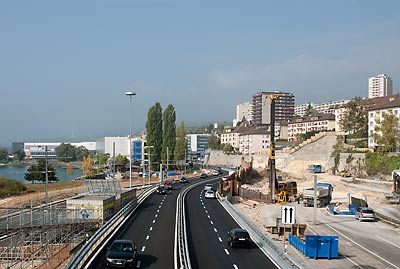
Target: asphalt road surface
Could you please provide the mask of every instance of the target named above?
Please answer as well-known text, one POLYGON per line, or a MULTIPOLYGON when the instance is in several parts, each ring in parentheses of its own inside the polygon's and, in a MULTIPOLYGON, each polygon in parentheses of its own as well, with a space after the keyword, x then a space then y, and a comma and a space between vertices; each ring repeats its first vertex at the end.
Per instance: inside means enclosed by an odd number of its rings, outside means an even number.
MULTIPOLYGON (((158 268, 162 269, 174 267, 174 240, 176 205, 176 198, 180 190, 170 190, 167 195, 163 195, 153 194, 140 205, 137 211, 131 217, 122 230, 117 233, 116 237, 109 241, 108 247, 114 239, 129 239, 136 243, 138 251, 137 264, 137 268, 158 268)), ((103 249, 94 261, 90 268, 105 268, 105 262, 106 250, 103 249)))
POLYGON ((239 226, 218 202, 217 199, 205 199, 203 191, 204 185, 202 184, 192 189, 186 196, 186 217, 190 258, 192 268, 236 268, 279 268, 254 244, 249 248, 231 248, 226 241, 228 232, 232 229, 239 226))

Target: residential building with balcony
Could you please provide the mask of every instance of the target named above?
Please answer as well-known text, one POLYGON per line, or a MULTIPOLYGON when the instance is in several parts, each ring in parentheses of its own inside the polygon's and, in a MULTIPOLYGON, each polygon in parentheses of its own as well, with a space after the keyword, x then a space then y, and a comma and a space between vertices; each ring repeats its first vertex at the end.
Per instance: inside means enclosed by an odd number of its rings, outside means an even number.
POLYGON ((387 102, 379 104, 368 110, 368 147, 374 149, 379 146, 374 139, 374 134, 378 131, 381 124, 384 119, 384 114, 391 113, 399 118, 400 118, 400 98, 390 98, 387 102))
POLYGON ((259 92, 252 96, 252 123, 257 125, 270 124, 271 110, 271 101, 269 96, 277 94, 281 96, 275 100, 275 125, 283 125, 293 118, 294 114, 295 101, 295 97, 292 93, 276 91, 274 92, 259 92))
POLYGON ((368 81, 368 98, 373 98, 387 96, 392 95, 393 93, 392 79, 388 76, 385 74, 380 74, 374 77, 370 77, 368 81))
POLYGON ((270 131, 268 126, 255 126, 253 125, 245 130, 239 134, 239 153, 246 155, 262 155, 269 154, 271 136, 270 135, 270 131))

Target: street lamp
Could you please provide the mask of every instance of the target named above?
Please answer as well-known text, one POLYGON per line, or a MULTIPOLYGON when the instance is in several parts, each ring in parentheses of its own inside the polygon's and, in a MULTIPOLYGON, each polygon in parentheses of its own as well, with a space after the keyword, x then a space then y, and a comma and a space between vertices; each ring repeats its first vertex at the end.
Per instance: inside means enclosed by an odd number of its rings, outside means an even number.
POLYGON ((130 102, 130 129, 129 142, 130 166, 130 183, 129 185, 131 190, 132 186, 132 96, 134 96, 137 94, 134 92, 126 92, 125 95, 129 96, 130 102))

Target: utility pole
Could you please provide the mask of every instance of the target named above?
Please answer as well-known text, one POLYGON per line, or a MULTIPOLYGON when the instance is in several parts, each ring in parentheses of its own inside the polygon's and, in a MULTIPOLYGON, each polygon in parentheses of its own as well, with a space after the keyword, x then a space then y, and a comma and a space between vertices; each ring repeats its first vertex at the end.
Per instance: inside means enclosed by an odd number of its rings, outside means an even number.
POLYGON ((186 169, 187 157, 186 153, 187 155, 186 149, 185 147, 185 152, 184 167, 184 173, 186 176, 186 169))
POLYGON ((48 191, 48 157, 47 152, 48 150, 46 145, 45 148, 45 184, 45 194, 46 210, 48 211, 49 202, 48 191))
POLYGON ((275 190, 277 189, 275 162, 275 99, 277 99, 281 96, 278 94, 272 94, 267 96, 270 100, 270 149, 269 162, 270 174, 269 183, 271 198, 270 196, 271 201, 274 201, 275 195, 275 190))

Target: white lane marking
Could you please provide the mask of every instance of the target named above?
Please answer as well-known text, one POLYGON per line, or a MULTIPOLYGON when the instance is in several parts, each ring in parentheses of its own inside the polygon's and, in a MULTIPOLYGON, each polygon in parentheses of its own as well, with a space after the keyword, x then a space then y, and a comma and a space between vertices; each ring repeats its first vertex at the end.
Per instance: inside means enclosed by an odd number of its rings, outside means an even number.
POLYGON ((149 239, 149 235, 147 235, 146 238, 147 241, 149 239))
POLYGON ((218 239, 221 243, 222 241, 221 237, 218 237, 218 239))
POLYGON ((229 255, 229 251, 226 249, 224 249, 226 254, 229 255))
POLYGON ((144 245, 141 250, 141 252, 144 252, 146 247, 144 245))
POLYGON ((205 208, 207 207, 203 206, 204 209, 207 209, 205 208))
POLYGON ((385 241, 390 244, 391 244, 396 247, 399 248, 400 248, 400 246, 399 246, 394 243, 390 242, 390 241, 383 238, 379 236, 376 236, 379 238, 385 241))
POLYGON ((161 205, 158 207, 161 208, 161 205))
POLYGON ((214 227, 214 231, 217 232, 217 229, 215 228, 214 227))
POLYGON ((151 228, 148 230, 152 231, 153 229, 153 227, 149 227, 151 228))
POLYGON ((157 221, 153 220, 153 224, 157 221))
POLYGON ((210 221, 210 224, 213 225, 213 221, 210 221))
POLYGON ((235 264, 233 264, 233 266, 235 269, 239 269, 239 267, 235 264))
POLYGON ((208 215, 208 218, 210 218, 210 215, 208 215))
POLYGON ((380 256, 379 255, 364 247, 347 236, 337 230, 330 225, 328 224, 326 224, 326 225, 339 234, 340 234, 347 239, 361 248, 370 253, 376 257, 389 264, 395 268, 400 269, 400 267, 397 266, 385 259, 380 256))
POLYGON ((208 211, 206 210, 205 209, 205 213, 208 214, 208 211))
POLYGON ((157 210, 157 213, 159 213, 159 210, 157 210))
POLYGON ((156 219, 158 216, 158 214, 156 214, 155 217, 156 219))
POLYGON ((138 261, 137 264, 136 268, 140 268, 141 261, 138 261))

